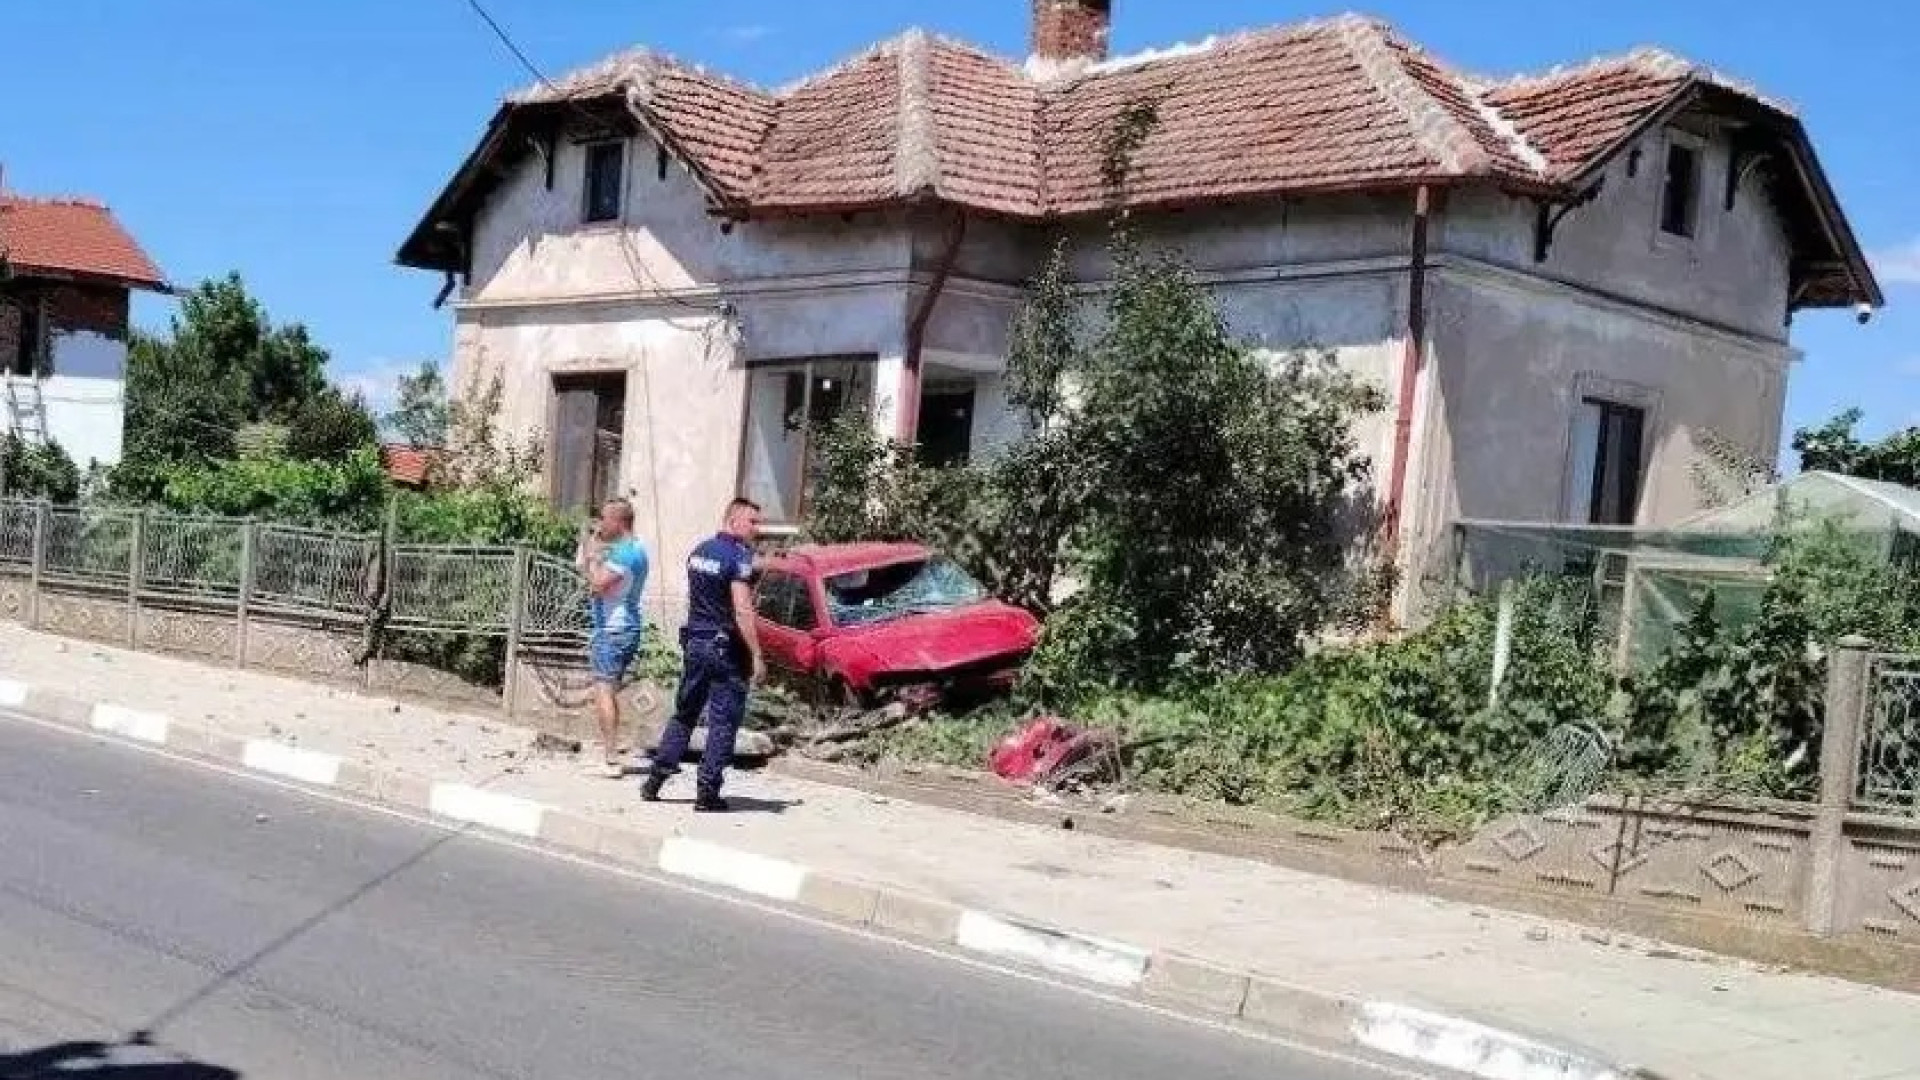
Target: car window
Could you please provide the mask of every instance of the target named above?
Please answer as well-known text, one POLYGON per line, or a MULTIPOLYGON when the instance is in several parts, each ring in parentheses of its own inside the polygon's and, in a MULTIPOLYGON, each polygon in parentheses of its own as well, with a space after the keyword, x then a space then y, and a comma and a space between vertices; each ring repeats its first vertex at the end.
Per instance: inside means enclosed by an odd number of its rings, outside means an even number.
POLYGON ((986 598, 986 589, 957 565, 943 556, 842 573, 826 580, 829 614, 837 626, 858 626, 914 614, 928 613, 976 604, 986 598))
POLYGON ((804 581, 790 574, 770 572, 763 576, 756 592, 755 607, 758 615, 779 626, 802 631, 812 631, 816 621, 804 581))

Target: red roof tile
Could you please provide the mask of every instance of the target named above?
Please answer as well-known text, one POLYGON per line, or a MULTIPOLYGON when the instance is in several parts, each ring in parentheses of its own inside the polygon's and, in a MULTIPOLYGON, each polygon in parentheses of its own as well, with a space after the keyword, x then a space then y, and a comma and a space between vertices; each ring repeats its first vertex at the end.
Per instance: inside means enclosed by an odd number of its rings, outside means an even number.
POLYGON ((1491 84, 1469 79, 1374 20, 1349 15, 1096 64, 1076 71, 1043 71, 914 30, 782 92, 761 91, 642 50, 622 54, 512 98, 484 142, 402 249, 401 262, 439 269, 458 269, 458 250, 435 236, 434 223, 470 214, 488 183, 484 157, 512 145, 499 128, 516 104, 623 97, 635 114, 689 160, 721 210, 731 214, 831 212, 927 198, 1029 221, 1095 212, 1104 205, 1106 144, 1117 120, 1134 104, 1150 100, 1159 119, 1133 155, 1127 198, 1134 205, 1172 205, 1338 191, 1406 189, 1419 184, 1479 184, 1556 195, 1696 85, 1713 85, 1784 117, 1785 108, 1682 59, 1649 50, 1546 76, 1491 84))
POLYGON ((435 449, 417 448, 404 444, 387 444, 380 448, 382 463, 389 478, 399 484, 416 487, 425 485, 443 452, 435 449))
POLYGON ((166 278, 105 206, 80 200, 34 199, 0 193, 0 257, 16 271, 36 271, 104 278, 138 287, 164 290, 166 278))
POLYGON ((1545 157, 1555 176, 1570 176, 1583 171, 1669 101, 1688 83, 1689 68, 1649 62, 1639 55, 1596 62, 1580 69, 1535 79, 1519 80, 1487 89, 1483 100, 1507 119, 1520 134, 1545 157))
POLYGON ((871 205, 896 197, 896 151, 900 144, 901 48, 891 42, 780 95, 770 131, 759 149, 759 172, 752 191, 751 205, 767 208, 834 208, 871 205))

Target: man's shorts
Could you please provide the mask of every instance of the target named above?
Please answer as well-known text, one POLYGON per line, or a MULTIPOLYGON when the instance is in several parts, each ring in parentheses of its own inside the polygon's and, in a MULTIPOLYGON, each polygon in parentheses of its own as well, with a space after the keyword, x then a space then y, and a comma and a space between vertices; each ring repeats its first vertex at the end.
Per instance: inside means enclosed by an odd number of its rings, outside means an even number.
POLYGON ((630 668, 640 649, 641 633, 600 632, 593 635, 590 647, 592 673, 595 682, 617 687, 623 684, 630 668))

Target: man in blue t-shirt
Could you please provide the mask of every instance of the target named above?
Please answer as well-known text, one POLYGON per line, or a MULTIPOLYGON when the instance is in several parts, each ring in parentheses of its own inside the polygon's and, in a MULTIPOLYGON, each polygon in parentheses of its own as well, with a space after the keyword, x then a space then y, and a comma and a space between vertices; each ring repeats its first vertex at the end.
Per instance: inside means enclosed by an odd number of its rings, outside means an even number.
POLYGON ((698 773, 695 811, 724 812, 729 806, 720 794, 726 768, 730 764, 739 726, 744 718, 749 684, 763 679, 765 667, 755 627, 751 580, 754 572, 752 543, 758 535, 761 511, 754 502, 738 498, 728 506, 720 533, 696 546, 687 561, 688 615, 681 637, 685 663, 672 717, 661 736, 649 776, 640 791, 644 801, 658 801, 664 783, 678 771, 701 713, 706 713, 707 734, 698 773))
POLYGON ((618 694, 642 642, 643 620, 640 604, 649 569, 649 556, 633 536, 634 512, 630 502, 619 498, 602 506, 594 533, 583 539, 575 561, 588 582, 591 614, 590 658, 594 685, 592 706, 602 740, 603 760, 588 771, 611 779, 625 776, 625 765, 618 747, 619 713, 618 694))

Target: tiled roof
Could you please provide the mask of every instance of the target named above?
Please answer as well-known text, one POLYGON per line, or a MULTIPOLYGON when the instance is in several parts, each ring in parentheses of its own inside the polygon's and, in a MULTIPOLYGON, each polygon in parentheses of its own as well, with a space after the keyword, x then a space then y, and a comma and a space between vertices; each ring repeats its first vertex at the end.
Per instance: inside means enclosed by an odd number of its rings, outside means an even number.
POLYGON ((389 478, 396 483, 417 488, 426 485, 434 467, 438 462, 443 452, 435 449, 416 448, 406 444, 385 444, 380 449, 382 463, 389 478))
POLYGON ((167 286, 163 274, 105 206, 86 201, 66 199, 36 199, 0 193, 0 258, 17 273, 35 271, 103 278, 142 288, 163 289, 167 286))
POLYGON ((914 30, 778 92, 755 89, 645 50, 629 51, 511 97, 510 104, 587 100, 622 95, 703 174, 718 201, 751 213, 844 210, 928 196, 1011 217, 1036 218, 1093 211, 1105 200, 1105 142, 1124 109, 1145 99, 1155 103, 1159 122, 1135 153, 1129 198, 1146 205, 1336 190, 1385 189, 1423 183, 1481 182, 1544 191, 1582 170, 1696 79, 1751 93, 1669 54, 1647 51, 1537 78, 1490 84, 1470 79, 1376 20, 1348 15, 1097 64, 1065 75, 1038 75, 1014 61, 914 30))
MULTIPOLYGON (((1634 133, 1705 86, 1725 91, 1797 127, 1786 107, 1682 59, 1651 49, 1537 77, 1490 83, 1465 76, 1374 19, 1345 15, 1063 70, 1044 70, 915 30, 786 89, 759 90, 646 51, 627 52, 511 98, 485 140, 400 252, 403 263, 457 269, 457 249, 434 236, 434 224, 468 215, 489 182, 487 156, 513 144, 502 128, 518 105, 564 101, 578 105, 619 98, 699 174, 718 209, 733 216, 845 211, 914 200, 939 201, 1030 222, 1098 211, 1105 204, 1107 143, 1121 115, 1138 103, 1152 103, 1158 120, 1133 153, 1126 198, 1134 205, 1167 206, 1340 191, 1403 190, 1418 185, 1484 184, 1520 193, 1563 195, 1634 133)), ((1838 213, 1830 191, 1822 191, 1829 217, 1838 213)))

